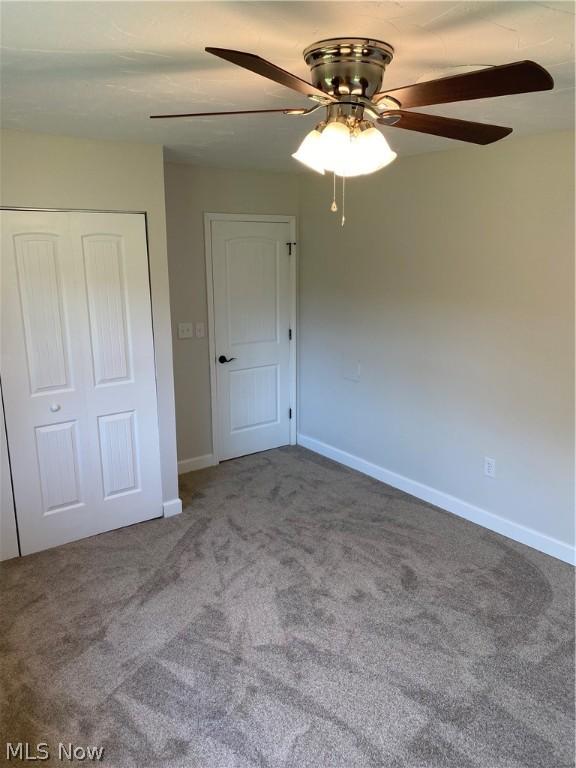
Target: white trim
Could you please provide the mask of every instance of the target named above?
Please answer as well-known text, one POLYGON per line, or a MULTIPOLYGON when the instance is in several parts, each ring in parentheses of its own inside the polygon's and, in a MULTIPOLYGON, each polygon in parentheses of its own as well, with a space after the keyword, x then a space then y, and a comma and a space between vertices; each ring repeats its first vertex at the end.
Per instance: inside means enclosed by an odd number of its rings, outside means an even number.
POLYGON ((178 473, 179 475, 216 465, 218 462, 213 454, 207 454, 196 457, 178 461, 178 473))
MULTIPOLYGON (((208 318, 209 367, 210 375, 212 453, 215 465, 219 462, 217 415, 216 353, 214 328, 215 324, 212 248, 211 243, 211 229, 213 221, 228 221, 286 223, 290 224, 290 237, 292 242, 296 242, 296 217, 285 215, 238 214, 224 213, 213 213, 205 212, 204 219, 205 259, 208 318)), ((297 444, 297 312, 297 279, 298 271, 296 251, 293 247, 290 262, 291 290, 292 292, 290 306, 292 337, 290 352, 290 405, 293 417, 290 426, 290 445, 297 444)))
POLYGON ((473 505, 463 500, 391 471, 308 436, 298 433, 298 444, 308 449, 369 476, 456 515, 572 565, 576 565, 576 548, 542 533, 473 505))
POLYGON ((289 382, 290 392, 289 396, 292 413, 292 418, 290 424, 290 444, 294 446, 297 442, 297 421, 298 417, 297 400, 297 368, 298 318, 298 249, 296 226, 296 221, 295 217, 290 217, 290 236, 293 243, 292 253, 290 257, 290 288, 291 292, 290 309, 290 325, 292 332, 292 337, 290 345, 290 363, 289 382))
POLYGON ((219 461, 219 456, 217 448, 218 441, 217 416, 216 354, 215 339, 215 323, 213 277, 213 267, 211 233, 211 227, 215 214, 204 213, 205 264, 208 319, 209 368, 210 382, 211 434, 212 442, 212 450, 215 460, 219 461))
POLYGON ((182 511, 182 502, 180 498, 177 498, 169 501, 163 502, 163 514, 164 518, 172 517, 181 513, 182 511))

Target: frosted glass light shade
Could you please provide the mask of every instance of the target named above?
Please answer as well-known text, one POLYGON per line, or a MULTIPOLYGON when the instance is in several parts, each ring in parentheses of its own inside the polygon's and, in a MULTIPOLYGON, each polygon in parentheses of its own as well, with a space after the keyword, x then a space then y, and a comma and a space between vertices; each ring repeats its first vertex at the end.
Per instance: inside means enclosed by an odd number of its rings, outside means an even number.
POLYGON ((367 173, 368 162, 356 137, 352 137, 350 140, 345 152, 340 153, 332 164, 331 168, 338 176, 349 177, 361 175, 367 173))
POLYGON ((325 170, 335 170, 336 167, 350 151, 351 137, 350 131, 348 127, 342 123, 336 122, 332 122, 325 127, 321 134, 321 151, 325 170))
POLYGON ((326 171, 334 171, 338 176, 349 177, 373 173, 391 163, 398 155, 391 149, 382 133, 373 126, 359 133, 353 132, 344 123, 332 122, 325 126, 321 133, 316 129, 307 134, 297 151, 291 156, 322 175, 326 171))
POLYGON ((297 151, 291 155, 292 157, 318 173, 324 174, 325 171, 323 163, 323 153, 321 149, 322 139, 322 134, 315 129, 308 133, 300 145, 297 151))
POLYGON ((363 173, 371 173, 384 167, 396 159, 397 155, 390 147, 382 133, 372 126, 366 130, 361 132, 356 138, 358 154, 358 162, 362 165, 364 169, 363 173))

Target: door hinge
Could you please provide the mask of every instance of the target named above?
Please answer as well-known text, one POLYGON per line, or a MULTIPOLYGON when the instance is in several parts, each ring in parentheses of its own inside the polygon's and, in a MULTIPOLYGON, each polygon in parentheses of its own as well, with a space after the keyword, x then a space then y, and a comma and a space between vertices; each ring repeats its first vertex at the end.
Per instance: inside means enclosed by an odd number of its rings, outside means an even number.
POLYGON ((291 421, 292 417, 292 408, 289 408, 289 418, 291 421))
POLYGON ((289 329, 288 334, 289 341, 290 340, 292 340, 292 329, 289 329))
POLYGON ((290 257, 292 254, 292 250, 293 246, 296 246, 296 242, 289 242, 285 243, 287 244, 290 257))

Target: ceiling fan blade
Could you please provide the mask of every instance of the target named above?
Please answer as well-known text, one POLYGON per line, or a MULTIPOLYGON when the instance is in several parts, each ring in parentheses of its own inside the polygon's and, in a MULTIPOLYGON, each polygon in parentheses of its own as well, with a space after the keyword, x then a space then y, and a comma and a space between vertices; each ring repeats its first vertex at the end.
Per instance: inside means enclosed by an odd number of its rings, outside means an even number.
POLYGON ((389 96, 396 100, 402 108, 408 108, 523 93, 552 89, 554 85, 553 79, 544 68, 532 61, 523 61, 492 67, 468 73, 415 84, 376 94, 373 100, 377 103, 383 96, 389 96))
POLYGON ((195 113, 173 114, 150 115, 150 119, 182 118, 195 117, 221 116, 238 115, 277 113, 281 113, 291 115, 304 115, 309 112, 314 111, 315 107, 311 109, 297 108, 269 109, 246 110, 234 111, 213 112, 195 113))
POLYGON ((409 130, 482 145, 490 144, 503 138, 512 132, 511 128, 467 121, 428 114, 410 112, 399 110, 389 110, 377 121, 382 124, 409 130), (396 123, 387 123, 386 116, 400 117, 396 123))
POLYGON ((205 51, 269 79, 298 92, 306 96, 320 96, 329 101, 336 101, 335 98, 325 93, 311 84, 287 71, 280 68, 256 55, 239 51, 210 47, 206 47, 205 51))

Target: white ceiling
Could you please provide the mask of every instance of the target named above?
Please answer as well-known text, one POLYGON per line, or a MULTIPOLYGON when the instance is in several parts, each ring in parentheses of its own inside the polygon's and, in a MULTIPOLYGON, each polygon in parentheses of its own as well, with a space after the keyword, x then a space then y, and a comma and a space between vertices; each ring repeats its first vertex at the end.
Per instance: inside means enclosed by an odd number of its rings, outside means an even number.
MULTIPOLYGON (((309 80, 301 52, 311 42, 334 36, 364 36, 388 41, 395 49, 395 57, 386 74, 385 83, 392 88, 484 66, 532 58, 547 68, 555 79, 555 91, 478 101, 425 109, 442 115, 512 126, 516 135, 570 129, 574 126, 574 2, 470 2, 403 1, 370 2, 2 2, 2 125, 7 128, 98 138, 164 143, 168 158, 202 165, 283 170, 297 169, 290 155, 320 114, 297 118, 278 115, 150 121, 148 115, 155 113, 305 106, 309 103, 298 94, 203 52, 207 45, 251 51, 309 80)), ((462 146, 457 142, 387 127, 385 136, 400 154, 413 154, 462 146)))

